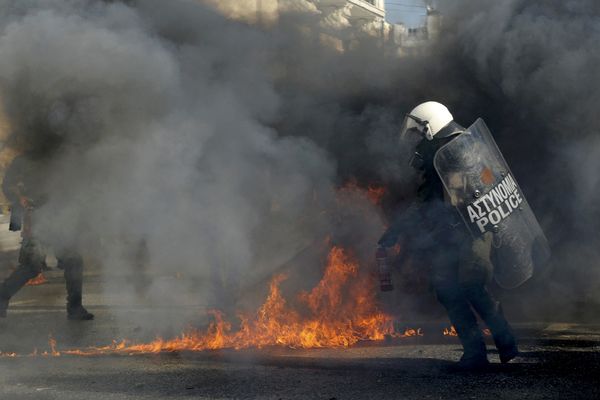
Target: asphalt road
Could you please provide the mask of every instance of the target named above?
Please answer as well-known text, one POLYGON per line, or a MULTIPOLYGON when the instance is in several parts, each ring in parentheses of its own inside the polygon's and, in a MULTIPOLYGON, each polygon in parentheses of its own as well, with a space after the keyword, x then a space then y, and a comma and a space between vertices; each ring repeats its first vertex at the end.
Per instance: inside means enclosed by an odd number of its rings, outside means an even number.
MULTIPOLYGON (((143 342, 160 335, 168 338, 182 332, 190 321, 206 324, 202 317, 203 305, 190 299, 177 304, 148 304, 143 301, 136 303, 114 284, 106 285, 99 272, 87 269, 85 283, 85 300, 97 320, 81 323, 66 320, 64 306, 64 283, 59 270, 47 272, 49 283, 36 287, 26 287, 13 299, 7 319, 0 319, 0 352, 21 354, 15 358, 0 356, 0 400, 25 399, 168 399, 187 398, 210 399, 420 399, 600 399, 600 325, 555 323, 516 324, 523 354, 508 365, 501 365, 491 343, 489 347, 492 367, 487 370, 467 373, 451 371, 449 367, 461 357, 460 345, 455 337, 443 337, 442 332, 447 320, 409 324, 423 329, 424 336, 358 346, 350 349, 297 350, 277 348, 237 351, 232 350, 197 353, 79 357, 73 356, 27 356, 35 349, 40 353, 49 350, 49 335, 56 339, 58 350, 110 344, 112 340, 126 338, 143 342)), ((16 262, 17 237, 0 237, 0 279, 16 262)), ((172 277, 163 277, 164 285, 175 292, 181 281, 172 277)))
MULTIPOLYGON (((141 341, 147 335, 146 328, 123 325, 113 311, 97 308, 97 321, 83 323, 65 322, 63 309, 47 309, 42 311, 13 309, 8 318, 0 323, 0 341, 4 350, 18 351, 25 356, 16 358, 0 357, 0 399, 165 399, 178 398, 223 399, 251 398, 270 399, 509 399, 600 399, 600 326, 564 324, 553 324, 549 326, 518 325, 522 355, 506 366, 499 364, 493 346, 489 347, 492 366, 489 370, 468 373, 452 371, 449 367, 460 357, 460 346, 455 338, 443 337, 432 323, 423 337, 408 338, 386 343, 368 344, 348 349, 299 350, 275 348, 239 351, 232 350, 197 353, 79 357, 75 356, 26 356, 34 346, 41 352, 48 349, 48 330, 52 330, 59 350, 95 344, 106 344, 109 337, 117 338, 129 334, 141 341)), ((143 309, 129 309, 126 314, 150 315, 143 309)))
POLYGON ((21 359, 0 360, 2 399, 159 399, 187 397, 213 399, 238 398, 291 399, 352 399, 356 398, 449 399, 543 399, 556 398, 597 399, 599 394, 598 383, 599 364, 598 349, 582 343, 570 345, 550 341, 544 344, 524 347, 524 355, 514 364, 494 367, 488 371, 475 373, 451 373, 445 369, 458 354, 457 345, 410 345, 340 350, 224 352, 146 356, 81 358, 72 357, 21 359))

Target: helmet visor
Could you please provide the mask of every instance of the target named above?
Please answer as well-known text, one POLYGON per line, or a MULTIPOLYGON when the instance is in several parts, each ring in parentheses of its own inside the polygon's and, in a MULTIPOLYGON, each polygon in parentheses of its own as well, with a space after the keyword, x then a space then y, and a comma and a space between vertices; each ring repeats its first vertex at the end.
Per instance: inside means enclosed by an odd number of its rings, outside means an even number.
POLYGON ((422 127, 415 119, 415 118, 407 114, 402 125, 400 132, 400 139, 402 143, 407 144, 415 144, 419 142, 424 137, 422 131, 422 127))

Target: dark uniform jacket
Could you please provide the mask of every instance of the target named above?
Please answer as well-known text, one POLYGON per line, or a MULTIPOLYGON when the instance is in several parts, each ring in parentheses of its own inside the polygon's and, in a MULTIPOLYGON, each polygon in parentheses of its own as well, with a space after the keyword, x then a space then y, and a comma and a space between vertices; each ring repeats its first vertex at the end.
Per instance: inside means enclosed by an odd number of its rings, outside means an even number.
POLYGON ((396 216, 389 228, 379 241, 380 246, 391 247, 402 237, 408 240, 415 249, 422 250, 435 246, 454 245, 464 241, 468 234, 459 214, 455 208, 445 200, 445 191, 443 184, 434 167, 433 160, 438 149, 453 138, 443 138, 430 141, 422 140, 418 145, 415 153, 420 160, 420 164, 417 168, 422 175, 422 182, 418 187, 416 199, 411 205, 396 216))

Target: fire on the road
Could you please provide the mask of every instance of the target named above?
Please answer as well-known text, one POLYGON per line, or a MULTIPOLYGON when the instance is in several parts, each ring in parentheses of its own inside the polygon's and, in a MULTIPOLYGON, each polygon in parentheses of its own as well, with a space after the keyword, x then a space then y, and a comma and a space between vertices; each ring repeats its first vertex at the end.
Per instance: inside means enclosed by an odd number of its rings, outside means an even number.
POLYGON ((357 180, 351 179, 342 186, 338 188, 338 193, 341 194, 348 193, 357 194, 366 197, 369 201, 369 202, 375 206, 379 206, 382 202, 388 191, 387 187, 371 184, 365 187, 360 186, 357 180))
MULTIPOLYGON (((341 247, 333 247, 329 252, 323 277, 312 290, 299 293, 295 302, 289 302, 282 293, 281 285, 287 278, 283 275, 278 275, 271 279, 269 293, 265 301, 253 315, 240 314, 237 328, 219 311, 215 310, 211 312, 214 319, 205 331, 191 330, 173 339, 167 340, 160 338, 148 343, 135 343, 130 340, 117 341, 105 346, 58 350, 56 340, 50 336, 49 344, 50 350, 42 352, 35 350, 27 356, 57 357, 63 355, 86 356, 120 354, 125 355, 229 349, 263 348, 270 346, 279 346, 291 348, 332 348, 349 347, 361 341, 380 341, 386 338, 401 338, 423 336, 422 329, 409 329, 399 332, 394 329, 393 318, 380 310, 376 300, 376 284, 367 273, 359 274, 359 264, 341 247)), ((442 331, 445 336, 458 336, 453 326, 442 331)), ((18 353, 0 353, 0 357, 20 357, 18 353)))
POLYGON ((457 337, 458 335, 456 331, 454 326, 449 327, 451 328, 445 328, 443 332, 443 335, 446 336, 452 336, 457 337))
MULTIPOLYGON (((449 327, 451 328, 445 328, 443 331, 443 335, 446 336, 458 337, 458 334, 454 326, 449 327)), ((491 331, 487 328, 483 329, 482 328, 482 333, 486 336, 490 336, 492 335, 491 331)))
POLYGON ((35 277, 29 280, 26 284, 28 286, 36 286, 44 284, 48 282, 47 278, 46 278, 42 272, 35 277))
POLYGON ((132 354, 229 349, 262 348, 269 346, 282 346, 292 348, 349 347, 360 341, 377 341, 389 337, 423 336, 420 329, 409 329, 401 333, 395 331, 392 317, 382 312, 377 305, 375 284, 368 274, 359 274, 359 264, 341 247, 333 247, 328 254, 326 267, 322 279, 312 290, 299 293, 295 302, 289 302, 282 293, 281 285, 287 277, 278 274, 271 280, 269 293, 266 300, 254 315, 239 315, 239 325, 236 330, 220 311, 212 311, 214 320, 205 331, 189 331, 176 338, 168 340, 159 338, 149 343, 138 344, 125 340, 107 346, 57 351, 55 341, 51 339, 51 352, 42 355, 73 355, 132 354))

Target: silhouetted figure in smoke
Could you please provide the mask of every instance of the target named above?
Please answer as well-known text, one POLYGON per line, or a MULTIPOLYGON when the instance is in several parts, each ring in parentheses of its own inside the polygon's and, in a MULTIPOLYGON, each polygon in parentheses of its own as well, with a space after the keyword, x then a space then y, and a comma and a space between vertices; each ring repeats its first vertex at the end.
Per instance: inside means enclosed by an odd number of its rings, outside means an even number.
POLYGON ((412 141, 417 150, 410 163, 422 176, 416 201, 395 220, 379 242, 378 262, 386 248, 394 246, 400 238, 432 268, 432 283, 438 299, 447 310, 449 317, 457 332, 464 349, 458 368, 479 368, 488 365, 486 346, 474 310, 483 319, 491 331, 502 363, 508 362, 518 355, 518 348, 512 330, 503 314, 501 306, 492 296, 485 286, 495 274, 497 282, 506 287, 517 287, 530 277, 535 238, 543 246, 545 239, 535 219, 520 194, 497 147, 469 132, 455 122, 446 107, 438 103, 428 102, 417 107, 408 115, 402 130, 403 142, 412 141), (487 197, 501 186, 504 197, 487 197), (522 219, 529 216, 531 221, 522 219))
MULTIPOLYGON (((5 317, 10 298, 16 294, 29 280, 35 277, 47 268, 45 262, 46 254, 42 244, 35 236, 32 225, 35 221, 35 210, 45 202, 44 184, 42 176, 46 159, 44 154, 32 151, 17 157, 7 169, 3 183, 3 190, 7 198, 11 203, 11 217, 10 230, 17 231, 22 230, 22 239, 18 267, 0 286, 0 317, 5 317)), ((95 317, 82 306, 83 259, 77 252, 68 248, 54 248, 58 263, 57 268, 64 270, 67 293, 67 312, 69 320, 90 320, 95 317)))

